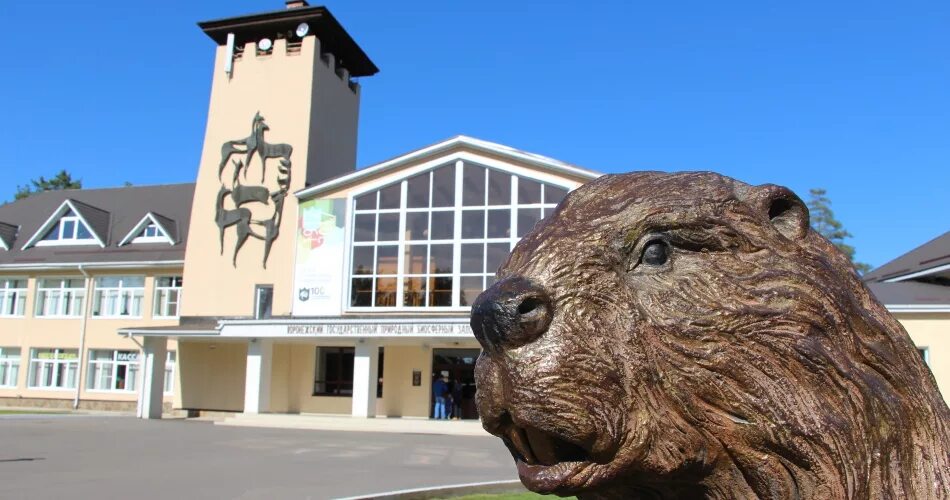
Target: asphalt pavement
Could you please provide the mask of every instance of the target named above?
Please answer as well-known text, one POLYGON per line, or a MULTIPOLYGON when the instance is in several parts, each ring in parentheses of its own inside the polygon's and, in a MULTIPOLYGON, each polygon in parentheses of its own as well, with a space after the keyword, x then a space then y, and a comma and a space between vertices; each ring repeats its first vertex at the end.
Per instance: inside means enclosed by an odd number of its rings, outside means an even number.
POLYGON ((9 416, 0 417, 0 499, 88 498, 321 499, 347 497, 423 487, 517 479, 512 458, 499 440, 491 437, 228 427, 187 420, 148 421, 122 416, 51 415, 9 416))

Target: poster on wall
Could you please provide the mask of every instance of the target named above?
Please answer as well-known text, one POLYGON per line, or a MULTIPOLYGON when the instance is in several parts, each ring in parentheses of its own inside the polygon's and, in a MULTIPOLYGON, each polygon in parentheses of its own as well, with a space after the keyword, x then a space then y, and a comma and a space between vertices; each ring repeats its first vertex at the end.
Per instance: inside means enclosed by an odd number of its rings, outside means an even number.
POLYGON ((295 295, 292 315, 297 316, 316 316, 339 315, 341 311, 341 295, 344 289, 343 272, 345 240, 344 233, 345 211, 345 199, 322 199, 306 201, 300 205, 297 233, 297 243, 295 269, 295 295))

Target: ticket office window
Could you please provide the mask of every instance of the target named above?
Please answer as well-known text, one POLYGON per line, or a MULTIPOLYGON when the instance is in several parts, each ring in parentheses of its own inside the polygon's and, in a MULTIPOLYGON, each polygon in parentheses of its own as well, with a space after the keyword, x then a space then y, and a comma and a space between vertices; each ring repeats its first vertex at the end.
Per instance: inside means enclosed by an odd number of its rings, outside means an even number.
POLYGON ((87 390, 107 392, 135 392, 139 371, 139 351, 111 350, 90 350, 87 375, 87 390))

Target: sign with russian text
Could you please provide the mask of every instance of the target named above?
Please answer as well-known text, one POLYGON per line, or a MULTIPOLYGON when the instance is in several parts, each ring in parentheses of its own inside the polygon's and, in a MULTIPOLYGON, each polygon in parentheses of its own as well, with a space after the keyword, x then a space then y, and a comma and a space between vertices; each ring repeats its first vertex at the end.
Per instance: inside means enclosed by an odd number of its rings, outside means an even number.
POLYGON ((456 324, 428 324, 424 323, 402 324, 369 323, 365 324, 291 324, 286 326, 285 332, 287 336, 381 336, 385 337, 396 336, 459 336, 472 335, 470 326, 464 323, 456 324))
POLYGON ((339 322, 320 320, 312 321, 264 323, 260 324, 223 324, 220 335, 224 337, 257 338, 305 338, 309 337, 368 338, 422 337, 429 338, 475 339, 467 320, 462 319, 457 322, 426 322, 422 319, 418 322, 339 322))

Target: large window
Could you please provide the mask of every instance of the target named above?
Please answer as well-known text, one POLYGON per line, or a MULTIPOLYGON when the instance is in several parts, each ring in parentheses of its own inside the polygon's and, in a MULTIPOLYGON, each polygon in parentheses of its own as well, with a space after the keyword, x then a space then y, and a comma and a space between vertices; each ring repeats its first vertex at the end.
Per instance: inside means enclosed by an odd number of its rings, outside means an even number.
POLYGON ((107 350, 90 350, 87 377, 87 389, 97 391, 120 392, 135 392, 139 366, 139 351, 107 350))
POLYGON ((8 279, 0 279, 0 316, 23 316, 24 314, 27 290, 27 279, 8 279))
POLYGON ((351 396, 353 387, 354 361, 354 348, 346 347, 317 347, 313 395, 351 396))
POLYGON ((109 276, 96 278, 93 308, 93 316, 104 317, 141 317, 144 292, 144 277, 136 276, 109 276))
POLYGON ((169 395, 173 394, 174 388, 174 377, 177 359, 176 351, 167 351, 164 376, 164 389, 163 391, 165 395, 169 395))
POLYGON ((43 237, 41 241, 37 245, 50 244, 89 243, 94 243, 94 237, 91 232, 77 215, 71 210, 67 210, 43 237))
POLYGON ((350 307, 362 308, 468 307, 478 294, 493 282, 493 275, 518 240, 533 228, 540 219, 550 214, 567 193, 567 189, 474 164, 459 162, 434 169, 394 184, 357 196, 354 201, 350 293, 350 307))
MULTIPOLYGON (((352 347, 316 347, 316 356, 313 395, 348 396, 352 396, 355 352, 352 347)), ((384 347, 379 347, 378 353, 377 372, 376 397, 380 399, 383 395, 384 347)))
POLYGON ((182 277, 178 276, 173 276, 169 277, 156 277, 155 285, 153 317, 178 317, 180 303, 182 284, 182 277))
POLYGON ((64 389, 76 389, 79 364, 77 349, 54 349, 31 349, 28 383, 30 388, 64 389))
POLYGON ((20 359, 21 354, 19 348, 14 348, 0 347, 0 387, 17 387, 20 359))
POLYGON ((35 315, 43 317, 75 317, 83 315, 83 306, 85 302, 85 280, 81 278, 45 278, 38 280, 35 315))

